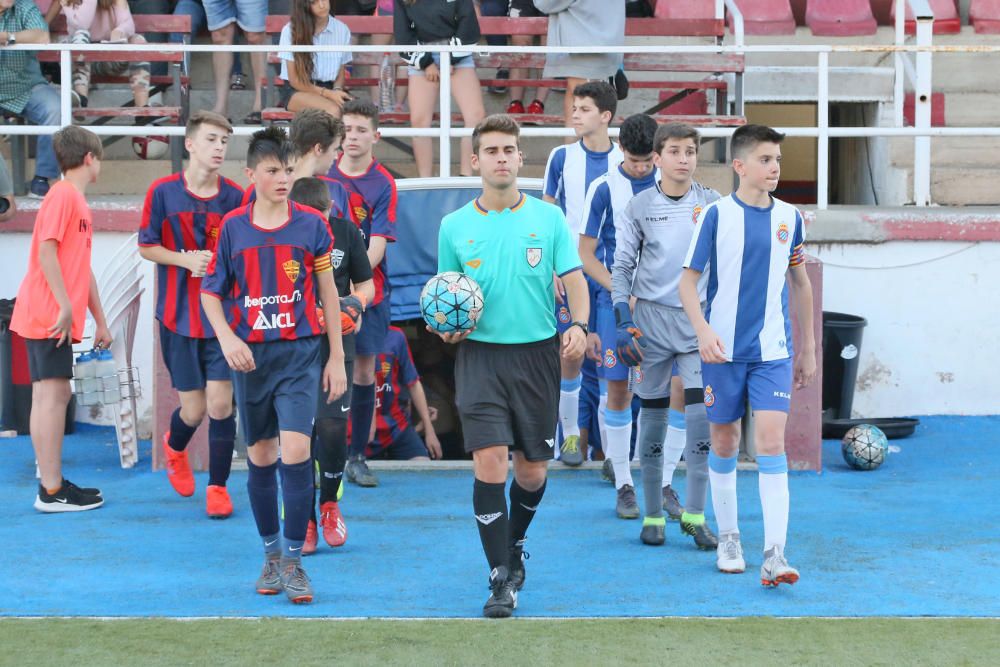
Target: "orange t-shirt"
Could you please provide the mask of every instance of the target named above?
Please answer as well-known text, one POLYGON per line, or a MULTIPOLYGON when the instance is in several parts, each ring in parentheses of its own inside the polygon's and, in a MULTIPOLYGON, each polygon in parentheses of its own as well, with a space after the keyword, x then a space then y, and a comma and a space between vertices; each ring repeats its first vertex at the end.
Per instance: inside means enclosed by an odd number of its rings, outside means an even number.
POLYGON ((37 213, 33 232, 27 273, 19 289, 10 328, 23 337, 30 339, 44 339, 52 337, 47 330, 55 324, 58 317, 59 307, 42 270, 38 257, 41 242, 54 239, 58 244, 57 257, 73 311, 72 336, 74 343, 81 340, 85 324, 91 274, 92 218, 85 197, 69 181, 60 181, 51 187, 37 213))

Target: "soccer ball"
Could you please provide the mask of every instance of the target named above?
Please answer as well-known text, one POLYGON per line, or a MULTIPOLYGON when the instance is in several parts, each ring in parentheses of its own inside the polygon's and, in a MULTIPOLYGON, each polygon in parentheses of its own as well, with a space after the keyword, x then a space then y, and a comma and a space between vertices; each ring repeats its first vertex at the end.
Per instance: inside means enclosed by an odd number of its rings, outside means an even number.
POLYGON ((140 136, 133 137, 131 142, 133 150, 140 159, 149 160, 155 160, 162 159, 167 153, 169 149, 169 141, 168 137, 161 135, 144 137, 140 136))
POLYGON ((884 462, 889 450, 886 435, 877 427, 866 423, 853 427, 846 433, 842 441, 842 455, 847 464, 854 469, 863 470, 873 470, 877 468, 884 462))
POLYGON ((475 280, 464 274, 456 272, 443 272, 431 278, 422 289, 420 296, 420 306, 423 319, 432 330, 441 333, 462 333, 475 327, 483 311, 484 301, 481 288, 475 280))

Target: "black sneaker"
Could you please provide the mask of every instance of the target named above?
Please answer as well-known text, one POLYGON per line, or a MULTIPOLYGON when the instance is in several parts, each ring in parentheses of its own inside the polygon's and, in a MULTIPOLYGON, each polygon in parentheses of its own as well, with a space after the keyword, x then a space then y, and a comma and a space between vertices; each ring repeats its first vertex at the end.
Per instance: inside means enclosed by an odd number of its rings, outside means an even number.
POLYGON ((640 515, 640 511, 637 503, 635 491, 632 485, 625 484, 617 490, 616 512, 618 517, 624 519, 637 519, 640 515))
POLYGON ((378 483, 378 479, 369 469, 366 461, 363 456, 351 456, 348 460, 345 471, 348 481, 363 487, 375 487, 378 483))
POLYGON ((88 495, 102 496, 102 493, 100 489, 93 487, 79 487, 74 484, 70 481, 64 478, 63 479, 63 485, 73 487, 83 494, 88 495))
POLYGON ((36 199, 44 199, 50 188, 49 178, 47 178, 35 175, 30 183, 28 197, 36 199))
POLYGON ((501 566, 493 570, 490 575, 490 587, 492 592, 483 609, 484 616, 488 618, 507 618, 511 616, 517 604, 517 592, 508 575, 507 569, 501 566))
POLYGON ((515 590, 520 591, 523 587, 526 575, 524 562, 530 558, 530 554, 523 550, 523 542, 511 548, 509 557, 510 569, 508 578, 515 590))
MULTIPOLYGON (((505 94, 508 87, 499 83, 488 87, 488 92, 494 94, 505 94)), ((497 69, 495 77, 498 80, 506 80, 510 78, 510 73, 508 69, 497 69)))
POLYGON ((615 475, 613 465, 610 459, 606 458, 602 466, 602 480, 607 481, 613 484, 615 483, 615 475))
POLYGON ((665 543, 665 523, 662 518, 656 519, 650 519, 648 518, 644 520, 640 535, 640 539, 643 544, 655 546, 659 546, 665 543))
POLYGON ((688 519, 695 518, 685 512, 680 523, 681 532, 694 538, 694 541, 697 547, 702 550, 715 550, 718 546, 718 539, 702 516, 700 516, 700 521, 693 521, 688 519))
POLYGON ((85 511, 102 507, 104 500, 100 495, 87 494, 74 485, 64 483, 58 492, 50 495, 41 484, 38 488, 38 494, 34 503, 35 509, 42 512, 52 513, 85 511))
POLYGON ((662 494, 663 500, 662 507, 667 514, 669 519, 673 521, 679 521, 684 510, 676 493, 669 484, 662 488, 662 494))

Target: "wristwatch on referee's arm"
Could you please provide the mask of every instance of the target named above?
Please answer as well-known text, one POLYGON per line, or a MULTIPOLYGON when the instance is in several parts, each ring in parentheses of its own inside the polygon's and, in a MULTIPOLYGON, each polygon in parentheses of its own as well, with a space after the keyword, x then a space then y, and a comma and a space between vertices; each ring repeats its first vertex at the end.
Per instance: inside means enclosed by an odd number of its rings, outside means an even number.
POLYGON ((571 322, 570 327, 575 326, 579 327, 583 332, 585 336, 589 334, 589 329, 588 325, 584 322, 580 321, 575 321, 575 320, 571 322))

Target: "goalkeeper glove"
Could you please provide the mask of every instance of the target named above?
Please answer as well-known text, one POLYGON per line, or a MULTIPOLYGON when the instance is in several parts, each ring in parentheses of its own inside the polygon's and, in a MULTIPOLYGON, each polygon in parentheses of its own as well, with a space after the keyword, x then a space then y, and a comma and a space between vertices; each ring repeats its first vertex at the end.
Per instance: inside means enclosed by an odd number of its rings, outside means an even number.
POLYGON ((356 330, 358 321, 364 309, 361 299, 353 294, 340 298, 341 322, 341 327, 342 335, 347 335, 352 333, 356 330))
POLYGON ((614 305, 617 332, 616 339, 616 352, 619 359, 629 367, 639 366, 643 358, 642 350, 646 348, 646 343, 640 330, 632 320, 632 316, 627 302, 619 302, 614 305))

